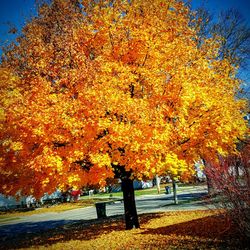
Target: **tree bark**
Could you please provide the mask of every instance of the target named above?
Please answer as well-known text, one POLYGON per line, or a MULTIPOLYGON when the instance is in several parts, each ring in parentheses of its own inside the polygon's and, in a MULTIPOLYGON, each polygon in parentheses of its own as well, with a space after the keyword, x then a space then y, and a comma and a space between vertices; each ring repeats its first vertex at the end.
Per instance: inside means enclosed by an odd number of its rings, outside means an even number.
POLYGON ((202 159, 202 160, 204 164, 205 168, 205 172, 207 183, 207 185, 208 195, 212 196, 215 192, 214 187, 211 176, 212 175, 208 173, 211 173, 212 167, 210 163, 203 158, 202 159))
POLYGON ((210 176, 206 175, 207 183, 208 195, 213 195, 214 194, 214 190, 211 178, 210 176))
POLYGON ((155 177, 156 181, 157 191, 158 194, 160 194, 160 178, 157 174, 155 177))
POLYGON ((172 181, 173 189, 174 204, 178 204, 177 189, 177 185, 175 181, 172 181))
POLYGON ((123 178, 122 179, 122 187, 124 203, 125 217, 126 228, 127 230, 140 227, 139 224, 138 218, 135 201, 134 189, 133 184, 133 180, 132 180, 127 177, 123 178))

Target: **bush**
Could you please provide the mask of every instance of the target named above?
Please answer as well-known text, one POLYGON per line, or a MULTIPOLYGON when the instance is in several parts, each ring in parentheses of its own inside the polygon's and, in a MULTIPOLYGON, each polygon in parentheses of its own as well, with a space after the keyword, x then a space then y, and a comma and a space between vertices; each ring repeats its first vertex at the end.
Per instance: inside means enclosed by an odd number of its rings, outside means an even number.
POLYGON ((238 155, 235 155, 224 158, 221 157, 218 163, 212 163, 206 160, 206 173, 211 191, 211 194, 219 194, 220 200, 220 205, 227 209, 228 213, 234 222, 238 225, 241 232, 250 238, 250 158, 249 154, 250 150, 250 140, 243 145, 241 145, 241 149, 238 155))

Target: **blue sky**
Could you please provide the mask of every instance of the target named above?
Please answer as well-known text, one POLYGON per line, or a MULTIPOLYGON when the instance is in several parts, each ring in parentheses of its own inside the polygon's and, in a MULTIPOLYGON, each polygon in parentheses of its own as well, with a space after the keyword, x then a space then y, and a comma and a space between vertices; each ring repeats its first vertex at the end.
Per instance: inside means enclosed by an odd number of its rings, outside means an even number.
POLYGON ((191 0, 192 5, 195 9, 196 8, 201 5, 202 5, 202 2, 205 2, 205 6, 207 6, 212 13, 216 13, 222 11, 220 10, 225 10, 230 8, 234 8, 238 9, 248 22, 249 24, 250 22, 250 0, 207 0, 203 1, 199 0, 191 0))
MULTIPOLYGON (((20 30, 24 25, 27 20, 33 15, 35 14, 35 0, 0 0, 0 45, 2 45, 8 41, 10 41, 14 39, 16 35, 7 33, 11 26, 7 24, 10 23, 20 30)), ((205 0, 206 6, 214 13, 233 7, 239 9, 250 25, 250 0, 205 0)), ((195 9, 202 4, 203 0, 191 0, 192 5, 195 9)), ((2 52, 0 48, 0 55, 2 52)))
MULTIPOLYGON (((9 22, 14 25, 18 28, 22 27, 27 19, 28 18, 35 13, 35 0, 1 0, 0 3, 0 44, 7 40, 12 40, 14 36, 7 33, 10 26, 6 24, 9 22)), ((241 11, 242 15, 246 18, 250 25, 250 0, 205 0, 206 6, 214 13, 233 7, 241 11)), ((195 8, 201 5, 203 1, 201 0, 191 0, 192 6, 195 8)))
POLYGON ((0 0, 0 43, 2 43, 7 40, 12 40, 14 36, 7 33, 11 26, 7 23, 10 23, 19 29, 24 26, 26 20, 32 15, 34 15, 35 11, 35 0, 0 0))
MULTIPOLYGON (((30 17, 35 15, 36 11, 35 4, 35 0, 0 0, 0 56, 2 53, 1 47, 10 41, 14 40, 17 34, 7 34, 11 27, 16 27, 20 31, 30 17), (8 23, 12 24, 13 26, 9 25, 8 23)), ((216 16, 217 13, 223 10, 226 10, 230 8, 235 8, 239 10, 250 26, 250 0, 191 0, 191 4, 193 9, 195 9, 205 3, 205 6, 216 16)), ((247 69, 239 70, 239 76, 244 80, 244 84, 243 88, 247 90, 249 96, 250 94, 250 74, 248 69, 250 68, 250 62, 247 67, 247 69)), ((188 2, 188 0, 183 1, 188 2)))

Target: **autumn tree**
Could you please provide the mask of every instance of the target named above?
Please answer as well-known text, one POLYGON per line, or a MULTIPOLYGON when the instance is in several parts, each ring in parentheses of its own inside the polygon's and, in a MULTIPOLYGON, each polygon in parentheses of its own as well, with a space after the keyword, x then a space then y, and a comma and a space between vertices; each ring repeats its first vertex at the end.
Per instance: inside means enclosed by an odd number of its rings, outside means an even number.
POLYGON ((240 12, 236 9, 232 8, 221 12, 214 18, 212 14, 204 7, 199 7, 196 11, 191 13, 192 18, 191 26, 195 27, 198 32, 198 44, 202 44, 204 38, 211 36, 215 38, 219 36, 221 45, 219 51, 219 57, 228 59, 231 63, 237 66, 242 67, 246 67, 250 58, 250 28, 245 19, 240 12))
MULTIPOLYGON (((242 83, 241 85, 241 89, 237 95, 239 97, 243 97, 247 99, 249 106, 249 77, 246 72, 248 72, 249 65, 250 51, 250 29, 249 25, 245 19, 242 15, 239 10, 231 8, 220 12, 216 15, 214 15, 203 5, 195 11, 191 13, 191 20, 190 25, 198 31, 197 41, 197 45, 200 46, 207 37, 219 38, 220 47, 218 57, 222 59, 226 59, 232 64, 239 68, 237 76, 239 77, 242 83)), ((212 183, 217 182, 217 176, 215 181, 208 179, 214 175, 208 173, 207 177, 208 189, 211 194, 214 192, 212 185, 212 183)), ((206 169, 210 169, 211 163, 209 159, 204 159, 204 162, 208 165, 206 169)), ((234 154, 230 157, 236 157, 234 154)), ((221 172, 225 171, 222 168, 221 172)))
POLYGON ((239 84, 234 66, 226 59, 218 58, 219 48, 218 41, 206 38, 201 46, 197 46, 197 31, 190 26, 190 10, 182 2, 174 0, 92 1, 55 0, 48 4, 41 5, 39 15, 24 27, 22 36, 18 38, 16 45, 4 53, 1 66, 0 83, 1 106, 0 113, 1 125, 0 192, 10 195, 21 195, 32 194, 38 197, 57 188, 80 187, 89 184, 105 185, 105 179, 119 177, 122 181, 126 223, 127 230, 139 226, 134 198, 133 179, 152 178, 155 174, 169 173, 175 177, 190 178, 193 173, 193 161, 205 156, 215 160, 218 154, 223 155, 235 151, 235 142, 246 133, 246 125, 242 117, 245 104, 244 100, 236 100, 234 97, 238 90, 239 84))

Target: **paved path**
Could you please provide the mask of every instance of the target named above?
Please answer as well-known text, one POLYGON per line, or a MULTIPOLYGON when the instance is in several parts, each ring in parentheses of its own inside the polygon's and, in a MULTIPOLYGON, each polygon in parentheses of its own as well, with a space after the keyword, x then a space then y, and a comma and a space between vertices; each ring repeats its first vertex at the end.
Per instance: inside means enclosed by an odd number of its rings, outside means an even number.
MULTIPOLYGON (((20 219, 8 221, 0 221, 0 238, 9 238, 20 233, 30 233, 39 232, 67 224, 81 221, 97 219, 96 211, 95 207, 88 207, 84 208, 76 209, 58 213, 46 213, 20 217, 20 219)), ((207 194, 206 188, 202 186, 191 188, 182 193, 180 189, 178 196, 179 204, 175 206, 173 203, 172 194, 149 195, 139 196, 136 201, 137 210, 138 214, 170 211, 183 210, 193 210, 214 208, 215 207, 200 199, 207 194)), ((116 203, 107 205, 106 210, 107 216, 120 215, 124 214, 124 210, 123 203, 119 202, 114 202, 116 203)))

